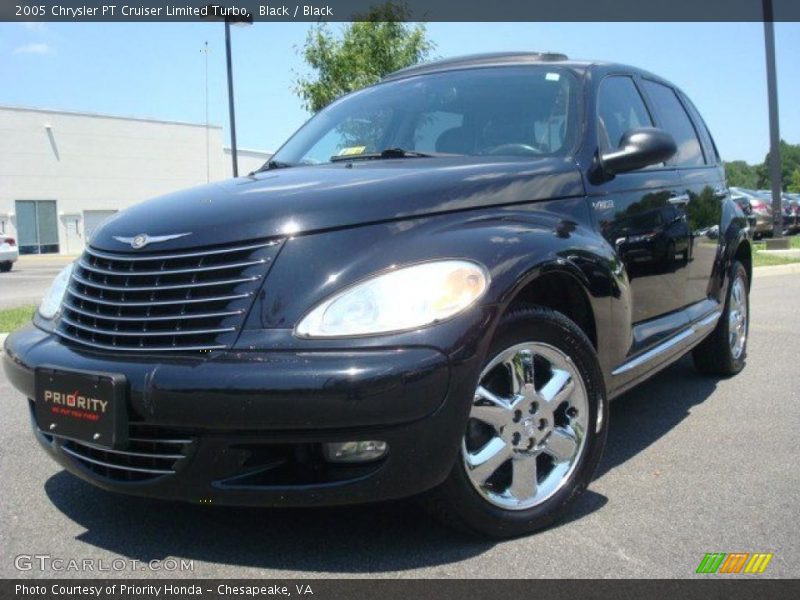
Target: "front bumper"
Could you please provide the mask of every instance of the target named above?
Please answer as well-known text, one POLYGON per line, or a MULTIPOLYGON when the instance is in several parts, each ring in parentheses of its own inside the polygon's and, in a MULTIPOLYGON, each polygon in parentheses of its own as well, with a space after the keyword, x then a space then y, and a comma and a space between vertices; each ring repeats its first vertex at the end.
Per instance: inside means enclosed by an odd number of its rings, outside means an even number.
POLYGON ((11 248, 0 248, 0 263, 5 262, 16 262, 19 257, 18 248, 9 249, 11 248))
POLYGON ((99 354, 67 346, 54 336, 30 325, 6 338, 4 364, 10 382, 34 403, 34 368, 44 365, 65 369, 123 374, 128 381, 127 412, 133 446, 112 452, 41 433, 33 422, 39 443, 67 470, 105 489, 146 496, 206 503, 282 506, 333 505, 397 498, 422 492, 445 480, 457 456, 477 373, 474 361, 461 361, 455 367, 444 353, 429 347, 308 352, 270 351, 231 351, 203 357, 124 356, 99 354), (388 455, 375 462, 340 466, 323 460, 321 443, 353 440, 386 440, 388 455))

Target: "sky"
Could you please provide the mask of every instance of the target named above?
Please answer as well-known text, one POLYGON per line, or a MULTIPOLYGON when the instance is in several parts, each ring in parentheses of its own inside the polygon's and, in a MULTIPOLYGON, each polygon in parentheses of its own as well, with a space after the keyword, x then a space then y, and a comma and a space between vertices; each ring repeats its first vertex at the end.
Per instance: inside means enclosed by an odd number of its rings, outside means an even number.
MULTIPOLYGON (((0 104, 101 113, 203 123, 205 119, 205 57, 201 49, 208 41, 209 122, 223 127, 229 140, 223 26, 219 23, 1 23, 0 32, 0 104)), ((481 52, 512 50, 558 51, 575 58, 621 62, 648 69, 680 86, 700 109, 725 160, 745 160, 753 164, 763 161, 769 145, 763 24, 752 23, 428 23, 427 28, 438 58, 481 52)), ((238 147, 274 152, 309 116, 292 90, 298 74, 307 72, 299 53, 310 23, 257 23, 252 26, 232 28, 233 59, 238 147)), ((781 137, 791 143, 800 143, 800 23, 775 24, 781 137)))

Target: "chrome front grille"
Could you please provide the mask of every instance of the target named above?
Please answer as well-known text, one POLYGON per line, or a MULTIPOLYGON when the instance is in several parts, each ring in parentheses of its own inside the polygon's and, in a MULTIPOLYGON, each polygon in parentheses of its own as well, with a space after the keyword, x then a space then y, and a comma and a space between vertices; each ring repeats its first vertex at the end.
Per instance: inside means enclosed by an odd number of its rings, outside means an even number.
POLYGON ((261 241, 200 250, 178 251, 167 253, 110 253, 89 247, 76 263, 64 303, 57 334, 69 342, 106 350, 162 352, 167 351, 193 352, 226 349, 233 343, 252 300, 280 246, 276 241, 261 241))

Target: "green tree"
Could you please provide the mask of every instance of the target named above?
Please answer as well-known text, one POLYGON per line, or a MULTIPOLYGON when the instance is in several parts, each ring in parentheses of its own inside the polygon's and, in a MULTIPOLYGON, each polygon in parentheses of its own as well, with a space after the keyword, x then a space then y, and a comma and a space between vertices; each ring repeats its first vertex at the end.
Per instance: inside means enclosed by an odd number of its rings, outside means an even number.
MULTIPOLYGON (((792 176, 795 170, 800 169, 800 144, 789 144, 781 139, 780 144, 781 172, 781 189, 786 191, 790 184, 792 176)), ((763 163, 757 167, 758 175, 758 187, 764 189, 770 189, 770 176, 769 172, 770 158, 770 154, 768 153, 763 163)))
POLYGON ((354 22, 344 26, 338 36, 324 23, 316 25, 309 31, 301 54, 312 71, 311 75, 297 77, 294 92, 302 99, 305 108, 312 112, 317 112, 339 97, 377 82, 388 73, 419 63, 426 59, 435 47, 434 43, 427 39, 425 25, 405 23, 409 15, 407 7, 388 2, 372 9, 354 22))
POLYGON ((790 180, 789 184, 787 187, 787 192, 800 193, 800 168, 793 170, 790 180))
POLYGON ((739 161, 725 162, 724 164, 727 182, 729 186, 753 189, 758 188, 758 174, 757 167, 748 164, 744 161, 738 160, 739 161))

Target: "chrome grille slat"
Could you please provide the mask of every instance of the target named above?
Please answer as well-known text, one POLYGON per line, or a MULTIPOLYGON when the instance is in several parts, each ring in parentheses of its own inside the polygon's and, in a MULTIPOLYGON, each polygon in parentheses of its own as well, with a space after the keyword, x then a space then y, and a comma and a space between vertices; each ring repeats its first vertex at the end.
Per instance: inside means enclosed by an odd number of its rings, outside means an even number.
POLYGON ((161 316, 149 316, 123 317, 92 312, 77 307, 65 301, 64 307, 68 310, 91 318, 118 321, 129 321, 133 322, 150 321, 159 321, 182 320, 212 318, 234 316, 243 314, 244 310, 236 310, 201 313, 192 313, 179 315, 161 316))
POLYGON ((175 471, 171 469, 160 469, 137 467, 110 463, 89 457, 67 447, 62 445, 60 450, 79 460, 88 462, 94 465, 101 466, 109 469, 113 469, 138 473, 161 475, 175 474, 175 471))
POLYGON ((62 320, 68 324, 78 328, 82 328, 99 333, 116 336, 135 337, 170 336, 196 335, 214 333, 222 333, 236 331, 234 327, 206 329, 184 330, 162 330, 148 331, 144 330, 140 331, 111 330, 73 321, 66 316, 62 316, 62 320))
POLYGON ((80 276, 74 275, 73 280, 83 285, 93 287, 102 290, 125 292, 137 292, 188 289, 203 287, 209 287, 225 285, 235 285, 255 281, 261 277, 253 276, 240 278, 221 280, 214 280, 206 282, 178 284, 167 284, 159 286, 114 286, 81 278, 80 276))
POLYGON ((262 259, 249 261, 245 261, 215 265, 201 266, 194 268, 163 270, 131 271, 125 271, 106 269, 85 263, 82 258, 78 261, 78 265, 83 269, 101 274, 123 277, 154 276, 158 276, 177 275, 219 270, 243 268, 258 265, 264 264, 268 261, 262 259))
POLYGON ((129 346, 104 344, 73 336, 59 329, 60 336, 74 342, 97 349, 108 350, 134 352, 163 352, 186 351, 198 351, 224 349, 228 347, 226 344, 208 345, 202 345, 190 346, 186 345, 176 346, 129 346))
POLYGON ((165 444, 180 445, 184 445, 192 443, 192 440, 188 439, 170 439, 148 438, 129 437, 128 440, 130 442, 143 442, 157 444, 165 444))
POLYGON ((146 254, 131 250, 118 253, 88 248, 76 263, 65 297, 62 316, 56 332, 67 342, 101 350, 141 352, 209 351, 229 348, 234 342, 252 300, 262 284, 270 263, 280 248, 279 241, 246 241, 204 250, 193 248, 182 251, 146 254))
MULTIPOLYGON (((173 454, 149 453, 143 452, 113 449, 82 441, 80 442, 54 434, 49 434, 53 437, 65 440, 75 445, 83 446, 91 449, 113 454, 138 457, 139 458, 150 458, 160 460, 180 460, 187 457, 182 454, 173 454)), ((139 441, 153 444, 157 440, 141 439, 139 441)))
POLYGON ((227 248, 203 251, 192 251, 183 253, 161 254, 154 254, 150 255, 140 254, 136 255, 132 254, 113 254, 105 253, 89 247, 86 249, 86 253, 92 256, 103 259, 122 262, 157 261, 201 257, 255 250, 262 248, 276 245, 280 241, 271 241, 262 243, 239 246, 234 246, 227 248))
POLYGON ((98 304, 121 307, 138 307, 161 306, 206 303, 221 301, 226 301, 250 297, 250 293, 235 294, 223 296, 192 298, 179 300, 159 301, 141 301, 137 302, 123 301, 110 301, 81 294, 70 287, 67 293, 82 300, 98 304))

